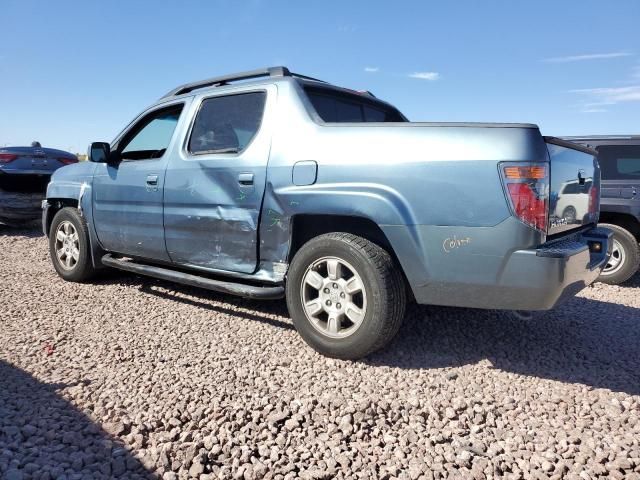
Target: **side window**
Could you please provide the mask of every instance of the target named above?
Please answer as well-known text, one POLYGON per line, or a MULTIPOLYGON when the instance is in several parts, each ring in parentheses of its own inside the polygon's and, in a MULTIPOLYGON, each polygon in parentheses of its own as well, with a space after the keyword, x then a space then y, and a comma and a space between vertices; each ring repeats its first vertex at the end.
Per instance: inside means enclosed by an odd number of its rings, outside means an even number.
POLYGON ((598 159, 602 169, 602 179, 640 179, 640 145, 619 145, 617 146, 601 146, 596 149, 599 151, 598 159))
POLYGON ((188 149, 191 154, 226 153, 238 153, 245 149, 259 130, 263 115, 266 97, 266 92, 253 92, 208 98, 204 100, 196 117, 191 135, 189 140, 188 149))
POLYGON ((171 140, 174 131, 178 122, 183 105, 173 105, 173 106, 153 112, 138 122, 125 136, 121 142, 118 149, 122 159, 133 160, 141 160, 162 157, 171 140))

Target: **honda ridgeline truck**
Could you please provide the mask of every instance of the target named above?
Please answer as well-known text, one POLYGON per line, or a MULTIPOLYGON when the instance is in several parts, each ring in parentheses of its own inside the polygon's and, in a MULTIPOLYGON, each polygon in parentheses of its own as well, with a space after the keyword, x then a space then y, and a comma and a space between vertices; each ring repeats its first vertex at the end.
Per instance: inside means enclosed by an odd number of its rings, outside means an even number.
POLYGON ((43 204, 43 222, 54 267, 64 280, 82 282, 105 266, 198 287, 258 299, 285 298, 296 329, 316 351, 338 358, 360 358, 385 345, 399 329, 407 300, 427 304, 526 311, 550 309, 594 281, 607 261, 611 232, 597 228, 600 173, 594 150, 541 135, 537 126, 529 124, 411 123, 398 109, 366 92, 355 92, 275 67, 187 84, 174 89, 134 119, 111 143, 92 143, 88 161, 55 172, 43 204), (559 190, 574 181, 579 211, 567 219, 556 209, 559 190))

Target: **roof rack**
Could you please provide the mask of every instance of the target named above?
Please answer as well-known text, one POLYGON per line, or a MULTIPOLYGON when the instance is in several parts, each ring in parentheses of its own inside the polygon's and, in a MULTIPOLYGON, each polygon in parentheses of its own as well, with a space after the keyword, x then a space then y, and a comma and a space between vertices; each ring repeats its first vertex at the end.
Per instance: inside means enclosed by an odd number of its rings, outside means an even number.
POLYGON ((293 73, 286 67, 280 65, 275 67, 271 67, 249 71, 241 72, 207 79, 182 85, 172 90, 160 98, 165 98, 185 94, 197 89, 213 86, 222 86, 232 82, 264 77, 294 77, 302 79, 325 83, 325 81, 303 75, 293 73))
POLYGON ((575 141, 578 140, 585 140, 583 141, 592 140, 631 140, 640 139, 640 135, 636 135, 630 134, 632 135, 597 135, 575 136, 564 136, 559 138, 575 141))

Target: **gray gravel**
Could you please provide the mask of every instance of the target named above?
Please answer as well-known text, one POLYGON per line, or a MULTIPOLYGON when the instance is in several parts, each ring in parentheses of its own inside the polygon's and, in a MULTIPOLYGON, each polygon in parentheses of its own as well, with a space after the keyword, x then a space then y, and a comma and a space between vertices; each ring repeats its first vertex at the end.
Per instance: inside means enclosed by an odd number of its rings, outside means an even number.
POLYGON ((251 302, 116 272, 90 285, 67 284, 57 277, 48 259, 46 240, 35 231, 13 231, 0 227, 1 334, 0 339, 0 477, 8 479, 160 478, 164 479, 209 478, 392 478, 413 479, 450 478, 499 478, 640 479, 640 276, 620 288, 598 284, 553 313, 534 321, 517 321, 500 314, 450 308, 412 307, 396 340, 384 351, 360 363, 327 359, 308 349, 292 328, 283 302, 251 302))

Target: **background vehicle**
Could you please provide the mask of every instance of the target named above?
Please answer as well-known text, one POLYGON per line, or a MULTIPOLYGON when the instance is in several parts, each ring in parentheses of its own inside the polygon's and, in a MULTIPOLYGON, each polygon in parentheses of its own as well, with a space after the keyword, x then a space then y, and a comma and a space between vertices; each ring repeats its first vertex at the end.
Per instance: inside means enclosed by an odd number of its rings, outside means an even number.
POLYGON ((10 224, 19 224, 39 219, 41 215, 41 203, 45 196, 46 188, 52 173, 60 167, 78 162, 77 157, 69 152, 48 148, 42 148, 38 142, 33 142, 31 147, 6 147, 0 148, 0 222, 10 224))
POLYGON ((572 180, 563 183, 559 191, 556 206, 556 211, 561 214, 559 218, 565 219, 568 224, 574 224, 580 216, 588 215, 590 198, 581 194, 584 189, 590 189, 593 179, 588 177, 581 185, 581 180, 572 180))
POLYGON ((591 147, 598 151, 598 157, 602 172, 601 209, 600 218, 601 225, 614 231, 613 248, 611 257, 599 279, 600 281, 611 284, 619 284, 629 279, 637 272, 640 265, 640 251, 638 243, 640 239, 640 136, 588 136, 584 137, 564 137, 568 140, 591 147))
POLYGON ((592 150, 553 138, 543 138, 534 124, 410 123, 396 108, 367 93, 352 92, 278 67, 209 79, 176 88, 138 116, 112 143, 92 143, 88 161, 55 173, 49 185, 42 218, 54 267, 65 280, 85 281, 102 265, 252 298, 285 298, 298 333, 317 351, 340 358, 359 358, 385 345, 399 329, 408 295, 420 303, 496 309, 545 310, 568 298, 597 278, 606 261, 610 232, 595 228, 598 212, 599 167, 592 150), (572 224, 558 218, 548 196, 575 179, 588 207, 572 224))

